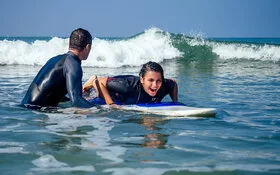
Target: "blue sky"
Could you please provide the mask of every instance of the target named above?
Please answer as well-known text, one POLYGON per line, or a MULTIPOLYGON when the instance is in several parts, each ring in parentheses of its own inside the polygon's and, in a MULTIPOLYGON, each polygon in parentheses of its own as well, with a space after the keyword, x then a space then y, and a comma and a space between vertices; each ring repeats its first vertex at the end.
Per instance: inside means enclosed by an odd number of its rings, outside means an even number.
POLYGON ((129 37, 141 32, 152 27, 156 27, 168 32, 184 34, 202 34, 207 37, 280 37, 280 1, 276 0, 1 0, 0 5, 0 19, 1 23, 0 32, 0 36, 51 36, 68 37, 72 30, 81 27, 90 31, 93 36, 100 37, 129 37))

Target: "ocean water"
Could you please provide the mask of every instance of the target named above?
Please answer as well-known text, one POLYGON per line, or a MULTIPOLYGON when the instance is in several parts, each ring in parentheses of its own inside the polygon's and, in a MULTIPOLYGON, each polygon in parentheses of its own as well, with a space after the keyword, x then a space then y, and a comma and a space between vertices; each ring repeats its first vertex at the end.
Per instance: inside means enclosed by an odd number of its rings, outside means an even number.
MULTIPOLYGON (((209 107, 217 109, 217 116, 209 118, 195 117, 173 118, 136 112, 94 107, 87 110, 72 108, 59 108, 51 110, 34 111, 20 107, 19 104, 33 78, 44 63, 51 57, 67 51, 68 38, 50 37, 0 37, 0 174, 28 175, 47 174, 93 174, 98 175, 143 174, 147 175, 224 174, 241 175, 280 174, 280 38, 204 38, 197 36, 189 36, 170 33, 157 28, 152 28, 128 38, 94 38, 92 51, 88 59, 82 63, 84 74, 83 81, 86 81, 93 73, 100 77, 119 74, 131 74, 138 75, 141 65, 150 60, 160 62, 165 71, 165 76, 176 80, 179 87, 179 101, 193 107, 209 107)), ((165 97, 164 101, 170 101, 170 97, 165 97)))

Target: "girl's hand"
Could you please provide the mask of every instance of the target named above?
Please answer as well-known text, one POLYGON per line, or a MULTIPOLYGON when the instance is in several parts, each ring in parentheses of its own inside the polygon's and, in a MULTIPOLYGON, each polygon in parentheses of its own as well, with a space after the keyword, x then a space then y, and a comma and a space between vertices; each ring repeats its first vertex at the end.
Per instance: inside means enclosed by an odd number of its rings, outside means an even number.
POLYGON ((120 105, 118 105, 114 103, 110 104, 110 107, 116 109, 120 109, 120 105))
POLYGON ((89 78, 83 86, 83 92, 89 91, 92 87, 93 89, 93 83, 97 80, 97 76, 95 75, 94 75, 90 77, 90 80, 89 78))

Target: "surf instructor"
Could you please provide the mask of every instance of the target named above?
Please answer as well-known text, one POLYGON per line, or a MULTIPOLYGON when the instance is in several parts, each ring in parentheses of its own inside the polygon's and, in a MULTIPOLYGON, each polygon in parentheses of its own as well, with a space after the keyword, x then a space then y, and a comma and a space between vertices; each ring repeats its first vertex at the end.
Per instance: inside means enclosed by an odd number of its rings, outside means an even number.
POLYGON ((87 59, 89 54, 91 50, 92 40, 92 36, 86 29, 79 28, 71 32, 69 44, 69 49, 67 53, 60 55, 58 55, 48 60, 46 64, 43 66, 34 79, 21 103, 23 105, 27 107, 36 107, 53 106, 57 106, 58 104, 65 96, 68 92, 72 107, 89 108, 94 105, 83 98, 82 93, 82 78, 83 74, 81 66, 81 61, 87 59))

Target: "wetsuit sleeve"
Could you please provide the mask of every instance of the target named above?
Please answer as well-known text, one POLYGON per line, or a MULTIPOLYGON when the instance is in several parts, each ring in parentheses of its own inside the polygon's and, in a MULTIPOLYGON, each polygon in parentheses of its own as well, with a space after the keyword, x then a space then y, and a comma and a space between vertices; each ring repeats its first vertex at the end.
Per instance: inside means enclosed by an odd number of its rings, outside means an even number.
POLYGON ((165 79, 165 86, 168 92, 167 92, 171 98, 173 102, 177 102, 178 100, 178 87, 176 81, 175 81, 171 79, 165 79))
POLYGON ((68 94, 72 103, 72 106, 77 107, 85 108, 89 108, 93 106, 93 105, 82 97, 82 69, 80 64, 78 61, 71 58, 72 59, 66 59, 64 66, 64 72, 66 80, 66 86, 68 94))
POLYGON ((113 77, 108 77, 107 81, 106 86, 108 90, 114 92, 124 94, 130 93, 130 92, 133 88, 134 84, 136 84, 134 77, 130 76, 117 76, 113 77))

